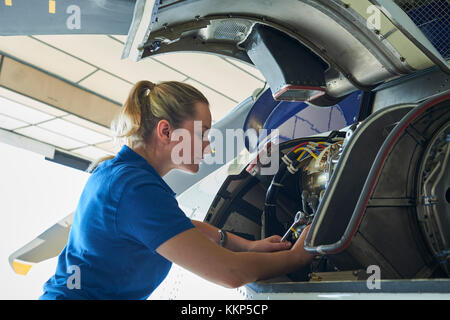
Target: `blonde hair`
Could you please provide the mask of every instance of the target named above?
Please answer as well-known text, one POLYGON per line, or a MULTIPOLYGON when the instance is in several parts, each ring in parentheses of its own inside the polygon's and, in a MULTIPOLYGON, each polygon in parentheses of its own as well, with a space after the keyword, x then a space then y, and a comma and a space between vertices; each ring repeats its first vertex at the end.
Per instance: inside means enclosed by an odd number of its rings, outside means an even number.
MULTIPOLYGON (((131 90, 117 118, 112 122, 111 127, 115 140, 120 140, 125 144, 132 148, 137 142, 146 142, 153 133, 156 126, 160 120, 167 120, 174 129, 180 128, 183 122, 195 117, 196 109, 195 107, 196 103, 204 103, 209 105, 208 101, 204 95, 194 87, 188 84, 176 81, 168 81, 155 84, 149 81, 142 80, 136 83, 131 90)), ((91 172, 103 161, 114 158, 114 156, 107 156, 94 161, 89 167, 87 171, 91 172)))

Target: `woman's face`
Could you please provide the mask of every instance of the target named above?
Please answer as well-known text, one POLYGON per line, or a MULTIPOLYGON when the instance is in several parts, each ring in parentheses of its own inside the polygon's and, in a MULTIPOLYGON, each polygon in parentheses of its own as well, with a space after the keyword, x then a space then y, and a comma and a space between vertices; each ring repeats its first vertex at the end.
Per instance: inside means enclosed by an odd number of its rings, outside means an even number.
POLYGON ((211 114, 208 105, 204 103, 196 103, 196 109, 197 111, 194 119, 185 121, 181 128, 177 129, 172 132, 172 140, 174 141, 174 145, 172 149, 171 158, 176 168, 187 172, 196 173, 199 169, 199 164, 202 160, 204 155, 210 153, 210 150, 208 136, 208 132, 211 127, 211 114))

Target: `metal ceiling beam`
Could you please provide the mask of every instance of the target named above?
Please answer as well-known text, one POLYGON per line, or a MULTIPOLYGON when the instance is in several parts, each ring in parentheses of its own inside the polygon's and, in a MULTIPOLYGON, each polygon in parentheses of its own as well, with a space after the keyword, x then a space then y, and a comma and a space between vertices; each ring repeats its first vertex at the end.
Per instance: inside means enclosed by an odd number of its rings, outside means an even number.
POLYGON ((108 128, 110 127, 111 122, 120 109, 120 105, 98 95, 43 71, 9 57, 2 56, 2 62, 0 72, 0 86, 16 92, 70 113, 108 128))

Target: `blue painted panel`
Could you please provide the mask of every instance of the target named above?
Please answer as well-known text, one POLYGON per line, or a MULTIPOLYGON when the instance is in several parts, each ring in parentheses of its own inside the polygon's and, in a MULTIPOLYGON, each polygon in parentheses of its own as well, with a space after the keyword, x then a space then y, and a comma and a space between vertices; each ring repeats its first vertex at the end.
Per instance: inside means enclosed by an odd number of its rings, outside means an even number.
POLYGON ((278 114, 270 117, 264 128, 271 129, 278 128, 280 135, 280 142, 317 134, 333 130, 338 130, 351 124, 356 122, 358 117, 362 95, 360 90, 351 94, 338 104, 330 107, 322 107, 310 106, 305 103, 297 106, 298 113, 293 114, 293 110, 289 110, 290 105, 283 109, 281 105, 274 111, 278 114), (280 123, 283 118, 286 120, 280 124, 280 123))
POLYGON ((270 88, 262 94, 254 104, 251 109, 246 118, 243 129, 246 131, 252 128, 256 130, 263 128, 267 118, 280 102, 274 100, 270 88))
POLYGON ((356 91, 334 106, 328 107, 321 107, 311 106, 303 102, 289 102, 285 101, 279 102, 274 100, 269 88, 254 104, 244 124, 244 130, 251 128, 257 129, 261 128, 269 130, 278 129, 280 142, 317 134, 328 131, 341 129, 357 121, 362 97, 362 91, 356 91))

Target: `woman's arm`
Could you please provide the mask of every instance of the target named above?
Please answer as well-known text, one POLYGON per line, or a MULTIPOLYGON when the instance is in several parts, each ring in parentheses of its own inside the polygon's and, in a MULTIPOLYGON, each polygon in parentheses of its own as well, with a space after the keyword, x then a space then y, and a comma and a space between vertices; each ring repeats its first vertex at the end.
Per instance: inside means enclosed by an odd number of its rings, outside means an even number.
POLYGON ((313 256, 304 250, 303 245, 308 228, 306 228, 296 243, 290 250, 286 250, 274 252, 235 252, 219 246, 213 241, 211 241, 196 228, 182 232, 168 240, 158 247, 156 251, 167 259, 193 272, 206 279, 230 288, 235 288, 250 282, 269 278, 285 274, 293 271, 311 262, 313 256))
MULTIPOLYGON (((226 248, 232 251, 248 251, 251 241, 235 235, 227 231, 227 241, 225 245, 226 248)), ((212 241, 219 244, 219 235, 218 231, 219 229, 207 223, 191 219, 191 221, 200 232, 212 241)))
MULTIPOLYGON (((224 247, 234 252, 252 251, 267 252, 283 250, 291 248, 291 243, 287 241, 280 244, 281 236, 273 236, 262 240, 252 241, 245 239, 234 234, 230 232, 227 232, 227 240, 224 247)), ((218 231, 219 229, 207 223, 191 219, 191 221, 200 232, 212 241, 219 244, 219 235, 218 231)))

